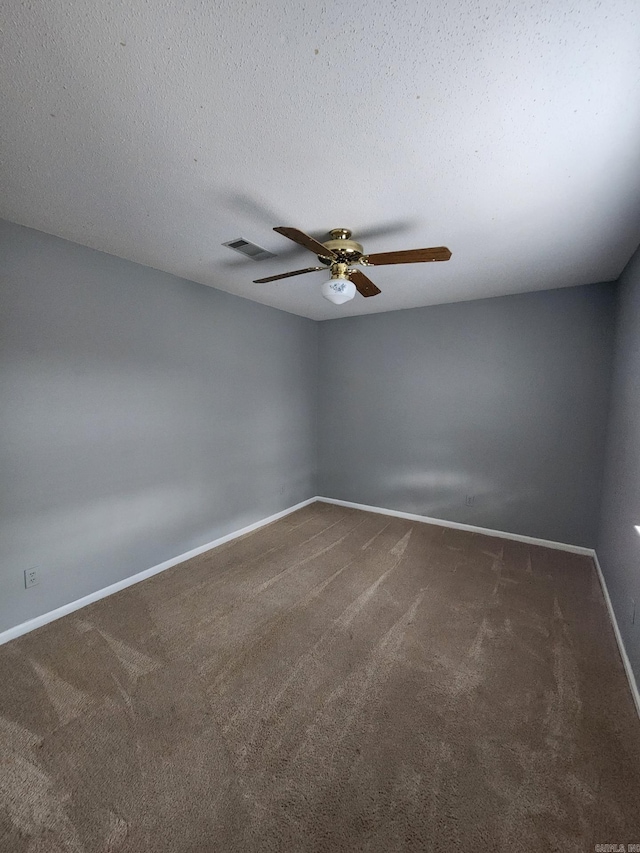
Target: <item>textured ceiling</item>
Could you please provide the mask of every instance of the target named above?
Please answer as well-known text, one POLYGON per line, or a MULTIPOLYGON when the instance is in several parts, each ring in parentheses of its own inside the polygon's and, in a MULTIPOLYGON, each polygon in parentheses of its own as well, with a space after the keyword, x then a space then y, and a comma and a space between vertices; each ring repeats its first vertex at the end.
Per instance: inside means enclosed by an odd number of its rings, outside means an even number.
POLYGON ((43 2, 4 1, 2 25, 0 115, 2 154, 1 217, 293 312, 318 319, 616 279, 640 240, 640 4, 635 0, 532 0, 528 3, 460 0, 427 5, 419 0, 349 3, 233 0, 170 2, 147 0, 50 0, 43 2), (445 244, 454 252, 449 263, 376 268, 369 271, 383 295, 334 307, 319 295, 325 272, 259 286, 252 279, 314 264, 314 257, 270 230, 274 225, 295 226, 319 237, 332 227, 350 227, 371 252, 445 244), (241 236, 281 255, 264 263, 245 259, 219 244, 241 236))

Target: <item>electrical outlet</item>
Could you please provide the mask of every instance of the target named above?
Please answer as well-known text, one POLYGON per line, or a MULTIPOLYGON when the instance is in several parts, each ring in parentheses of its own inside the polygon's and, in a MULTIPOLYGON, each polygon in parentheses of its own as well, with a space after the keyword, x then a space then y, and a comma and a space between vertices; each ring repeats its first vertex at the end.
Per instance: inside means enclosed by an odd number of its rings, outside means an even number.
POLYGON ((475 496, 471 495, 466 495, 466 499, 465 502, 466 506, 473 506, 475 501, 475 496))
POLYGON ((38 567, 33 567, 24 570, 24 578, 25 588, 29 588, 39 584, 39 571, 38 567))

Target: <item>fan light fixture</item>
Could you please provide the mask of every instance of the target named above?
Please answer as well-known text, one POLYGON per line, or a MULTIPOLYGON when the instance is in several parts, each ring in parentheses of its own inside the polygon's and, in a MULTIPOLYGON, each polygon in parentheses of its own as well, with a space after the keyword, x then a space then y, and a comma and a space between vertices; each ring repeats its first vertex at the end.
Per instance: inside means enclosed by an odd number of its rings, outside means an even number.
POLYGON ((332 276, 330 280, 323 283, 321 291, 323 297, 335 304, 342 304, 354 298, 356 291, 356 286, 350 279, 340 276, 334 277, 332 276))

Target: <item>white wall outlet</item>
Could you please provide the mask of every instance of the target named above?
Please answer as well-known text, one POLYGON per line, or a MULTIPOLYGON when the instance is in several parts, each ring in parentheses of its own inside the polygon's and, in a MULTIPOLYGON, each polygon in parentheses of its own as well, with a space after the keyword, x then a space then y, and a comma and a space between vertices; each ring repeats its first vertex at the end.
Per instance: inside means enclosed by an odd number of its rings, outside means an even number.
POLYGON ((466 495, 466 499, 465 502, 466 506, 473 506, 475 501, 475 496, 473 495, 466 495))
POLYGON ((40 580, 39 575, 39 567, 33 567, 24 570, 24 578, 25 588, 29 588, 39 584, 40 580))

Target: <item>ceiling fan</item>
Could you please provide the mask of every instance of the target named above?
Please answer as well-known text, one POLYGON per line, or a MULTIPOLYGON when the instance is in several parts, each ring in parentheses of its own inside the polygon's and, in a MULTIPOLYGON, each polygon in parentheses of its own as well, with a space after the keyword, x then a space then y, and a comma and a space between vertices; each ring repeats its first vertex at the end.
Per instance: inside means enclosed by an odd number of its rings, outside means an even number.
POLYGON ((440 261, 449 261, 452 252, 446 247, 436 247, 365 255, 361 244, 351 239, 351 231, 343 228, 334 229, 329 232, 331 239, 321 243, 298 229, 287 227, 275 227, 274 230, 317 255, 319 262, 324 266, 316 266, 258 279, 253 283, 260 284, 330 268, 331 278, 322 285, 322 295, 336 304, 341 304, 354 298, 356 290, 364 297, 374 296, 382 292, 363 272, 350 268, 355 265, 373 266, 440 261))

